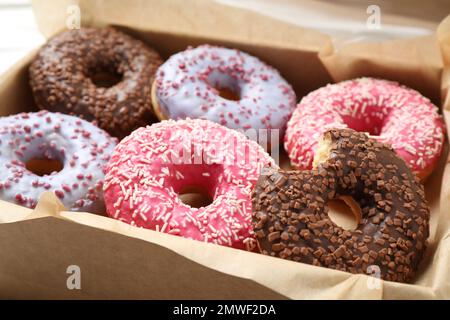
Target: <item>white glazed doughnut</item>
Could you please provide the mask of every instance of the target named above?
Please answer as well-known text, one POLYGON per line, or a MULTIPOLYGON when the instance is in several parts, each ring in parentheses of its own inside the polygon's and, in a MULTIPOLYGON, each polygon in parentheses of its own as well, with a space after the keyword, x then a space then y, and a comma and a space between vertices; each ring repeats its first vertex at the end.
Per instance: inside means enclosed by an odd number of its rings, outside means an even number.
POLYGON ((104 209, 102 188, 104 176, 103 170, 109 159, 116 144, 116 139, 111 137, 104 131, 84 120, 72 116, 44 111, 34 113, 23 113, 11 116, 0 118, 0 199, 13 202, 31 208, 35 206, 40 195, 45 191, 53 191, 58 198, 62 201, 66 208, 72 211, 87 211, 95 213, 103 213, 104 209), (27 162, 35 159, 58 160, 62 165, 62 170, 40 176, 27 169, 27 162))
POLYGON ((296 97, 292 88, 281 76, 277 70, 254 57, 238 50, 207 45, 203 45, 198 47, 185 50, 170 57, 158 70, 153 86, 152 97, 156 114, 161 120, 170 119, 200 118, 212 121, 233 129, 280 129, 280 139, 284 132, 286 124, 296 105, 296 97), (231 91, 238 95, 239 100, 229 100, 220 95, 220 89, 231 91))

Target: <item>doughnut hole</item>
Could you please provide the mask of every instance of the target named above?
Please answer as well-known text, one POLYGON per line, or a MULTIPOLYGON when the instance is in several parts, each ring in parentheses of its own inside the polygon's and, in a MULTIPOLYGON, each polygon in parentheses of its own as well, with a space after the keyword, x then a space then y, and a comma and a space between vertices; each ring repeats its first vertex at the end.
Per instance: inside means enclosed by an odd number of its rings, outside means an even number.
POLYGON ((217 187, 217 181, 221 171, 221 164, 178 164, 174 165, 172 164, 169 169, 171 175, 166 180, 168 183, 178 195, 181 202, 193 208, 199 208, 206 207, 213 203, 217 187))
POLYGON ((206 189, 199 186, 186 186, 178 193, 181 201, 185 204, 193 208, 200 208, 205 207, 209 205, 214 201, 206 189))
POLYGON ((62 170, 64 166, 61 160, 57 159, 37 158, 33 158, 26 161, 25 165, 26 169, 35 174, 39 176, 41 176, 50 175, 61 171, 62 170))
POLYGON ((229 75, 221 71, 213 70, 209 74, 207 78, 207 82, 217 93, 221 97, 226 100, 237 101, 241 100, 241 96, 240 87, 237 80, 229 75))
POLYGON ((377 112, 371 112, 373 106, 368 106, 366 109, 366 113, 360 120, 356 116, 346 115, 341 115, 341 117, 344 122, 349 128, 359 132, 365 132, 372 136, 379 136, 383 127, 384 121, 384 117, 380 117, 377 112))
POLYGON ((87 75, 91 81, 96 87, 105 88, 109 88, 115 86, 123 80, 123 74, 118 71, 116 66, 113 64, 107 65, 106 63, 100 64, 94 67, 88 68, 87 75))
POLYGON ((65 157, 64 152, 58 149, 58 145, 57 141, 47 141, 44 139, 38 139, 28 146, 27 150, 19 159, 25 166, 26 169, 32 173, 39 176, 45 176, 55 174, 63 170, 64 169, 65 157))
POLYGON ((235 101, 239 101, 240 99, 239 93, 237 93, 231 89, 230 88, 222 87, 224 88, 219 87, 215 87, 219 94, 219 96, 227 100, 235 101))
POLYGON ((355 230, 361 221, 362 214, 361 209, 357 202, 353 198, 349 196, 342 196, 342 197, 328 201, 328 206, 329 210, 328 213, 328 217, 337 225, 342 228, 346 230, 355 230))

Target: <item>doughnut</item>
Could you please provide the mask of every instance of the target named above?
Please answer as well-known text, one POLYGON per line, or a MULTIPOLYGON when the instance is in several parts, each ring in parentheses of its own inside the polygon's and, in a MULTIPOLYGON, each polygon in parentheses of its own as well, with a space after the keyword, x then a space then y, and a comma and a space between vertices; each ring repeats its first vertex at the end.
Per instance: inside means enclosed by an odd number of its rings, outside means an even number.
POLYGON ((429 232, 429 223, 430 213, 425 198, 424 189, 418 178, 389 145, 368 137, 365 133, 354 131, 350 129, 333 129, 325 132, 320 144, 321 152, 317 154, 315 161, 317 168, 311 170, 295 171, 275 171, 260 177, 252 195, 253 213, 253 224, 259 247, 263 254, 353 273, 373 274, 378 271, 381 279, 400 282, 410 282, 424 253, 429 232), (335 224, 328 216, 328 204, 331 199, 347 198, 359 208, 360 222, 355 230, 346 230, 335 224))
POLYGON ((437 164, 443 149, 445 128, 442 118, 438 113, 438 109, 426 98, 416 91, 394 82, 370 78, 360 78, 326 86, 310 93, 301 100, 288 123, 285 138, 285 148, 294 167, 301 169, 311 169, 318 139, 326 130, 334 128, 350 128, 358 131, 367 132, 374 138, 391 145, 399 156, 403 158, 412 170, 423 180, 429 175, 437 164))
POLYGON ((16 203, 30 208, 34 208, 41 194, 46 191, 53 191, 69 211, 88 211, 94 213, 104 213, 103 194, 102 189, 104 177, 103 170, 109 159, 117 142, 115 138, 110 137, 107 133, 88 122, 73 116, 43 111, 32 113, 22 113, 0 118, 0 199, 16 203), (49 164, 51 169, 58 166, 54 164, 59 162, 60 166, 57 170, 45 173, 42 167, 49 164), (32 171, 28 165, 35 163, 36 172, 32 171))
POLYGON ((78 116, 89 121, 95 121, 98 126, 113 135, 121 138, 132 132, 135 128, 146 125, 154 120, 151 102, 151 84, 158 66, 162 63, 160 56, 153 50, 147 47, 140 41, 110 27, 100 29, 86 28, 65 31, 52 38, 41 48, 29 69, 30 81, 36 104, 39 108, 78 116))
POLYGON ((277 129, 280 139, 284 133, 286 124, 296 105, 296 97, 292 88, 281 76, 277 70, 261 61, 257 58, 238 50, 207 45, 203 45, 195 48, 189 48, 172 56, 163 64, 158 69, 152 88, 152 102, 155 113, 160 120, 194 118, 206 119, 220 124, 229 128, 242 130, 277 129))
POLYGON ((243 134, 207 120, 197 119, 176 120, 170 120, 137 129, 118 144, 106 168, 104 191, 106 208, 109 216, 133 225, 188 238, 241 249, 252 250, 257 246, 251 224, 251 192, 264 166, 277 167, 272 159, 256 142, 246 138, 243 134), (206 206, 196 208, 182 202, 179 196, 187 190, 194 189, 208 193, 213 202, 206 206))

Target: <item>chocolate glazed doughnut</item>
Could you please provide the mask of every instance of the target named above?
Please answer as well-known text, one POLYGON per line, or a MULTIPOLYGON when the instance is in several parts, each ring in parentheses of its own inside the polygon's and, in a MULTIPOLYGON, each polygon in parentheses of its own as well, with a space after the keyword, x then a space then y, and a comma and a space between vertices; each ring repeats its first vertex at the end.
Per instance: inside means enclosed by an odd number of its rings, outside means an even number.
POLYGON ((371 273, 379 270, 382 279, 401 282, 409 282, 413 277, 424 252, 429 232, 429 209, 426 203, 424 189, 418 179, 395 153, 391 147, 369 138, 363 133, 344 129, 327 131, 319 146, 318 156, 315 160, 317 168, 309 171, 277 171, 260 177, 253 193, 253 225, 261 252, 268 255, 354 273, 371 273), (353 199, 360 209, 361 220, 355 230, 345 230, 334 223, 328 216, 327 201, 344 197, 353 199))
POLYGON ((39 108, 76 115, 90 121, 95 121, 101 128, 118 137, 123 137, 138 127, 148 124, 153 118, 150 92, 155 73, 162 61, 158 53, 147 47, 140 41, 110 27, 101 29, 87 28, 62 32, 48 41, 39 52, 30 67, 30 80, 35 100, 39 108), (105 86, 97 85, 95 79, 102 77, 104 83, 105 75, 115 75, 117 83, 105 86))

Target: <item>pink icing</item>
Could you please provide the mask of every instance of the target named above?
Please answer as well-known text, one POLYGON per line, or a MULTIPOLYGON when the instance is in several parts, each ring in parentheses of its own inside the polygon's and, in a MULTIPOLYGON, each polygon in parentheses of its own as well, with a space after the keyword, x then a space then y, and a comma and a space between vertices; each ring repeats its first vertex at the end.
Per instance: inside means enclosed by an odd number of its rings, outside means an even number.
POLYGON ((302 99, 289 122, 285 138, 285 147, 293 164, 300 169, 307 169, 311 168, 317 142, 325 131, 332 128, 351 128, 355 130, 367 132, 379 140, 392 145, 399 156, 403 158, 410 168, 422 177, 432 170, 438 160, 442 150, 444 141, 444 124, 436 106, 416 91, 391 81, 368 78, 360 78, 326 86, 312 92, 302 99))
POLYGON ((280 129, 280 138, 284 132, 287 122, 296 105, 296 97, 292 88, 273 67, 266 64, 257 58, 238 50, 206 45, 193 48, 189 48, 170 57, 158 70, 155 81, 156 96, 162 113, 167 118, 174 119, 197 118, 210 120, 232 129, 280 129), (230 89, 240 94, 240 100, 233 101, 223 98, 218 94, 217 87, 230 89))
POLYGON ((274 162, 259 145, 248 139, 242 134, 206 120, 188 120, 170 120, 161 122, 148 127, 138 129, 119 143, 107 167, 104 188, 104 196, 108 214, 112 217, 134 225, 188 238, 242 249, 253 250, 256 244, 251 224, 251 194, 262 169, 267 165, 276 167, 274 162), (194 208, 183 203, 178 196, 185 187, 200 187, 209 192, 213 202, 206 207, 194 208))

